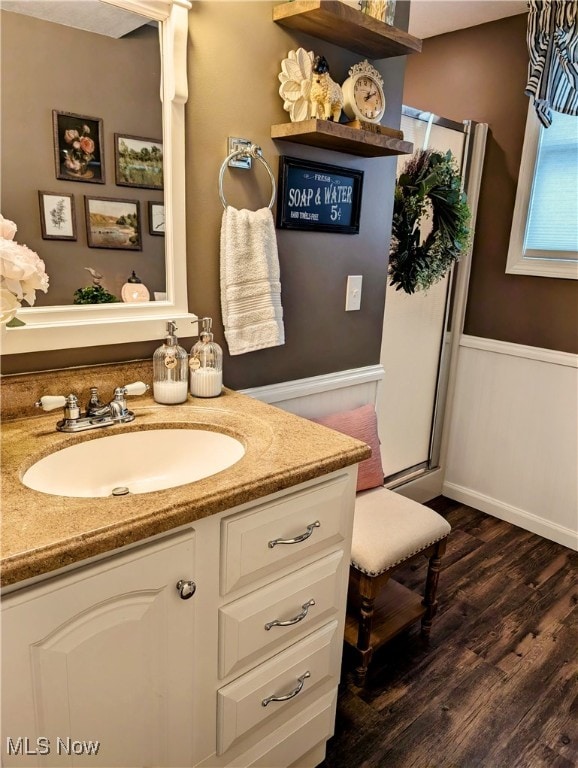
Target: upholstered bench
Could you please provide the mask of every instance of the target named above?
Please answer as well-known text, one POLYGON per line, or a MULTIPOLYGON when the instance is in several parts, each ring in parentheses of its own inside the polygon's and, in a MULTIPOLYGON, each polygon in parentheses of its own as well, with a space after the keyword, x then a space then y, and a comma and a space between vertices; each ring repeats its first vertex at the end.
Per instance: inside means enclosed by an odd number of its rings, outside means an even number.
POLYGON ((441 561, 451 527, 441 515, 421 504, 382 487, 357 494, 354 519, 346 631, 345 640, 357 651, 359 665, 355 669, 356 683, 362 686, 374 650, 379 647, 420 618, 422 635, 428 638, 437 606, 436 595, 441 561), (428 556, 429 562, 423 598, 390 578, 394 570, 419 556, 428 556))
POLYGON ((362 686, 374 651, 417 620, 421 619, 421 634, 428 638, 437 607, 436 597, 441 561, 451 527, 441 515, 421 504, 385 488, 377 430, 377 420, 374 407, 367 405, 350 411, 333 414, 316 421, 368 443, 372 448, 372 458, 360 463, 354 519, 345 639, 356 653, 358 664, 355 669, 355 682, 362 686), (390 578, 392 573, 401 566, 421 556, 429 557, 429 561, 423 597, 390 578))

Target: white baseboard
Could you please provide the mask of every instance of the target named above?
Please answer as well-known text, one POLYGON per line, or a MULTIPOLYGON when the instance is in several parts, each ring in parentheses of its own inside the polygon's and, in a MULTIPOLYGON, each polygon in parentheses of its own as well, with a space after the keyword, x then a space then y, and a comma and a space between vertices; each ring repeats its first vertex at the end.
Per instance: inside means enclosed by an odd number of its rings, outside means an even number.
POLYGON ((578 532, 569 529, 485 495, 467 488, 446 481, 443 485, 443 495, 454 500, 467 505, 567 547, 574 550, 578 551, 578 532))

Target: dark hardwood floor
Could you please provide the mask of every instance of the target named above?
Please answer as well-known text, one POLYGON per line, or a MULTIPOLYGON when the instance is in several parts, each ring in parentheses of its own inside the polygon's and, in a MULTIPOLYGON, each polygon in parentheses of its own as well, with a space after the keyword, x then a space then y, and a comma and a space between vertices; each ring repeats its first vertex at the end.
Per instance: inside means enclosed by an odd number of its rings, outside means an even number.
MULTIPOLYGON (((372 662, 364 690, 353 685, 350 664, 345 656, 339 696, 335 736, 330 740, 323 768, 576 768, 578 764, 578 553, 473 509, 440 497, 429 504, 447 518, 452 528, 440 578, 438 614, 434 620, 429 648, 420 641, 419 623, 381 649, 372 662)), ((397 572, 396 578, 411 588, 422 588, 427 561, 397 572)))

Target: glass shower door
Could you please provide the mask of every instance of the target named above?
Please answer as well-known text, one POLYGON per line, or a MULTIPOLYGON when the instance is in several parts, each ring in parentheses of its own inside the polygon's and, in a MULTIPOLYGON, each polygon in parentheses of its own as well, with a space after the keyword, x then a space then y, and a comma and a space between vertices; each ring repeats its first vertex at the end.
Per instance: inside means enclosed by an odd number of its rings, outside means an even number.
MULTIPOLYGON (((394 486, 435 468, 439 462, 440 415, 443 405, 447 369, 448 323, 452 278, 452 272, 426 292, 419 291, 411 295, 387 286, 382 340, 381 361, 385 374, 377 404, 382 460, 387 484, 394 486)), ((450 149, 463 173, 468 146, 470 123, 460 124, 404 106, 401 124, 405 139, 412 142, 415 149, 428 148, 446 153, 450 149)), ((398 160, 397 175, 401 172, 409 157, 401 156, 398 160)))

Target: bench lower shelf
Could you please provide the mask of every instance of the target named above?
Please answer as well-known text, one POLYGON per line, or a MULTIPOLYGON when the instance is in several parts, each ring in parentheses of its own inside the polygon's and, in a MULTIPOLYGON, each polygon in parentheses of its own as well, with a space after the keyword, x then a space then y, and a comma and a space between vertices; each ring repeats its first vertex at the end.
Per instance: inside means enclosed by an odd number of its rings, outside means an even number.
MULTIPOLYGON (((371 645, 374 650, 381 646, 422 617, 426 609, 422 602, 422 596, 416 593, 391 578, 376 597, 371 636, 371 645)), ((358 625, 358 606, 351 601, 348 605, 345 629, 345 641, 353 647, 357 647, 358 625)))

